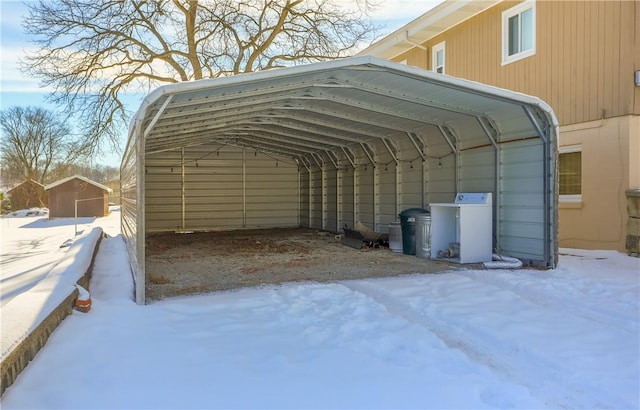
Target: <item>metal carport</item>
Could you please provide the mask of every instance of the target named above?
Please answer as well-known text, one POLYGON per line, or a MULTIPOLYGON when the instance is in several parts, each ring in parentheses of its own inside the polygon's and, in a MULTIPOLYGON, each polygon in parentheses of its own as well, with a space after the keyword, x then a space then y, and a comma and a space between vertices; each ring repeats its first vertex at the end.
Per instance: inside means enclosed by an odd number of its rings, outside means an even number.
POLYGON ((352 226, 358 221, 383 232, 404 208, 425 207, 434 202, 452 202, 456 192, 492 192, 494 200, 493 247, 499 253, 516 257, 533 266, 555 267, 557 259, 556 168, 558 125, 551 107, 537 98, 371 57, 359 57, 206 80, 161 86, 146 97, 131 123, 127 147, 121 166, 122 202, 122 229, 130 254, 135 279, 137 303, 145 303, 145 233, 157 231, 189 231, 300 226, 339 232, 344 224, 352 226))

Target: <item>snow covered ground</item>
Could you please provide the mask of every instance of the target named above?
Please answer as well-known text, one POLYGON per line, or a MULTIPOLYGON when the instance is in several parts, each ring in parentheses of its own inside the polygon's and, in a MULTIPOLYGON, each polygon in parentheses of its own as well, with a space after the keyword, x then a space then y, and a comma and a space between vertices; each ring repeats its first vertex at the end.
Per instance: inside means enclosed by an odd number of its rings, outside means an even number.
POLYGON ((438 274, 340 282, 332 284, 296 283, 177 298, 142 306, 133 303, 133 287, 122 237, 116 234, 102 241, 91 285, 93 305, 89 313, 74 312, 53 334, 45 347, 2 397, 1 408, 84 408, 134 409, 169 408, 525 408, 640 408, 640 260, 616 252, 563 249, 559 268, 551 271, 527 270, 469 270, 438 274))
POLYGON ((101 226, 107 231, 115 235, 119 233, 119 208, 115 207, 109 217, 101 218, 72 218, 48 219, 48 210, 44 208, 35 208, 18 211, 0 217, 0 306, 5 304, 18 294, 27 291, 44 278, 58 261, 62 258, 69 248, 60 246, 66 242, 74 239, 76 231, 80 233, 85 232, 95 226, 101 226))

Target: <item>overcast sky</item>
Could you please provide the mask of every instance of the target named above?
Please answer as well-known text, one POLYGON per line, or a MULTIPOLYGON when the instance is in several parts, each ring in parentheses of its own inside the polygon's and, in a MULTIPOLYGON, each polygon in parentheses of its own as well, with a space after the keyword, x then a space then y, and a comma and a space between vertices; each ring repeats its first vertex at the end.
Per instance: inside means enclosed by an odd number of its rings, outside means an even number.
MULTIPOLYGON (((25 50, 31 46, 23 32, 21 24, 23 16, 27 14, 27 8, 23 1, 5 0, 0 0, 0 109, 6 109, 12 106, 42 106, 51 110, 56 110, 56 106, 48 105, 45 101, 46 90, 40 87, 38 80, 26 77, 20 71, 18 67, 18 59, 24 55, 25 50)), ((391 32, 411 21, 443 1, 441 0, 383 0, 379 8, 373 13, 373 17, 377 23, 384 25, 387 31, 391 32)), ((119 156, 109 156, 106 165, 119 166, 119 156)), ((138 107, 130 107, 133 112, 138 107)))

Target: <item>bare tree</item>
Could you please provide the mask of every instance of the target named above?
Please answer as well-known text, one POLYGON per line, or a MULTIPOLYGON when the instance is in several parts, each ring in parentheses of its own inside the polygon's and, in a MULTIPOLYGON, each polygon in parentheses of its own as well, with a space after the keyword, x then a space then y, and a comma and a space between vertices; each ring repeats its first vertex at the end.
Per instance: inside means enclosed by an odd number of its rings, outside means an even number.
POLYGON ((69 129, 63 119, 58 119, 54 113, 39 107, 21 107, 15 106, 0 112, 0 157, 2 161, 3 183, 21 182, 28 178, 44 184, 48 181, 48 177, 54 163, 71 164, 83 156, 82 146, 73 140, 69 129))
POLYGON ((122 102, 123 93, 152 89, 160 84, 211 78, 343 57, 352 54, 359 45, 372 39, 377 29, 365 16, 376 0, 78 0, 40 0, 28 5, 30 12, 24 23, 26 33, 33 35, 40 50, 23 61, 23 68, 54 90, 50 99, 81 115, 85 137, 97 148, 106 136, 115 145, 129 117, 122 102))

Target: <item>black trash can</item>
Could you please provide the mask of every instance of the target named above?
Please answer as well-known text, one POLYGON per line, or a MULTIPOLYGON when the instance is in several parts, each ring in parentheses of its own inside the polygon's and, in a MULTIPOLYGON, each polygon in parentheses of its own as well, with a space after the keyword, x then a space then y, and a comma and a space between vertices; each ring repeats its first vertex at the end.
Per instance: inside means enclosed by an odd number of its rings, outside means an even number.
POLYGON ((402 238, 403 254, 410 255, 416 255, 416 237, 415 239, 416 226, 415 217, 417 215, 429 213, 426 209, 420 208, 410 208, 403 211, 399 214, 400 218, 402 234, 402 238))

